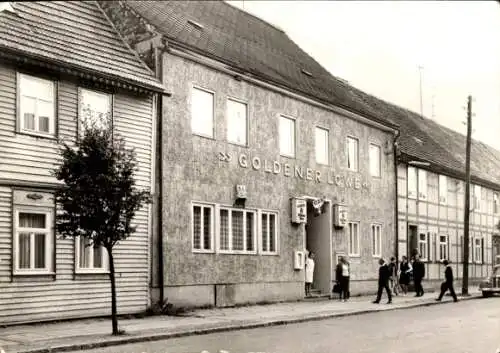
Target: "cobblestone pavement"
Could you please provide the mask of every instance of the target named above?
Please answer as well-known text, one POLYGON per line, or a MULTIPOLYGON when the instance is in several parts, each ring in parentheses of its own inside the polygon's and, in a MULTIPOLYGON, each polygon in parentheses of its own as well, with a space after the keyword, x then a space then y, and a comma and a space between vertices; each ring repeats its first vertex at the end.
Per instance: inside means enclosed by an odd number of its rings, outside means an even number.
POLYGON ((238 353, 260 352, 273 353, 327 353, 331 352, 364 353, 496 353, 500 345, 500 297, 481 300, 465 301, 449 304, 380 312, 357 316, 351 316, 319 321, 211 334, 84 351, 88 353, 139 353, 144 352, 153 353, 198 353, 202 352, 217 353, 221 352, 238 353))

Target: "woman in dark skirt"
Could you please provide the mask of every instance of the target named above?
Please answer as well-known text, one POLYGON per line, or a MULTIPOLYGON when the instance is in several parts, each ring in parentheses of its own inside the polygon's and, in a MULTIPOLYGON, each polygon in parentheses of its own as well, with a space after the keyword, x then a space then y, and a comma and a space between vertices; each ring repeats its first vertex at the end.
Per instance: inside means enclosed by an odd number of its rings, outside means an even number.
POLYGON ((408 287, 410 280, 410 274, 412 270, 412 267, 408 260, 406 256, 402 256, 402 261, 400 267, 400 276, 399 283, 403 292, 404 295, 407 295, 408 287))

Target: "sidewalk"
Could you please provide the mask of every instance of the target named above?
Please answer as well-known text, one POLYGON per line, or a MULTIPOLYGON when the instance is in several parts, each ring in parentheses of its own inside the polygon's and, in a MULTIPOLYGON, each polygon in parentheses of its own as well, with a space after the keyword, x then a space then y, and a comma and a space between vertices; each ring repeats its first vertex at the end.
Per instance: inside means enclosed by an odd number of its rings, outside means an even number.
MULTIPOLYGON (((119 321, 120 328, 125 330, 127 334, 120 336, 111 336, 111 321, 107 319, 91 319, 66 322, 16 326, 0 329, 0 352, 11 353, 27 353, 58 352, 110 346, 154 340, 158 340, 191 335, 283 324, 309 321, 388 310, 395 310, 428 305, 452 303, 451 297, 445 297, 442 303, 435 302, 436 293, 427 293, 423 298, 415 298, 411 292, 408 296, 398 296, 394 298, 393 304, 387 305, 384 300, 379 304, 372 304, 373 297, 355 297, 346 303, 335 300, 325 300, 270 304, 233 308, 219 308, 193 311, 181 317, 167 316, 155 316, 137 319, 123 319, 119 321)), ((466 300, 480 298, 479 292, 472 292, 470 297, 459 299, 466 300)))

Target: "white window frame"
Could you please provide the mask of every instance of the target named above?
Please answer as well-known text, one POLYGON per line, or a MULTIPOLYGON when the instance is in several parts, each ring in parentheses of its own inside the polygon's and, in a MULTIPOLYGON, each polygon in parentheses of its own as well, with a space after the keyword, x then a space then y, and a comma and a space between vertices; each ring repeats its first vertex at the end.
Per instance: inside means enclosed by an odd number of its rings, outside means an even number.
POLYGON ((56 82, 52 80, 17 72, 17 90, 16 94, 17 98, 17 120, 19 132, 26 134, 44 137, 56 137, 56 123, 57 119, 56 115, 57 111, 57 105, 56 82), (36 95, 31 95, 31 92, 27 94, 24 93, 23 84, 23 80, 29 80, 46 84, 50 84, 51 90, 52 100, 43 99, 36 95), (22 101, 22 97, 26 97, 35 100, 35 104, 34 121, 35 129, 33 130, 25 128, 24 118, 22 115, 23 110, 22 101), (49 119, 49 131, 47 132, 39 131, 39 121, 38 108, 39 102, 42 102, 52 104, 52 115, 49 119))
POLYGON ((498 192, 494 192, 493 195, 493 214, 498 214, 500 211, 499 198, 499 194, 498 192))
POLYGON ((347 229, 348 233, 348 255, 351 257, 360 257, 360 222, 358 221, 352 221, 348 223, 347 229), (356 244, 354 244, 353 239, 353 233, 352 231, 355 227, 357 231, 356 244))
POLYGON ((237 208, 228 206, 221 206, 217 208, 217 218, 216 218, 218 230, 217 234, 218 244, 218 252, 224 254, 257 254, 258 245, 257 242, 257 221, 258 213, 256 209, 237 208), (243 214, 243 250, 233 250, 233 241, 232 220, 233 212, 242 212, 243 214), (220 227, 221 223, 221 219, 220 214, 222 210, 228 211, 228 245, 229 249, 221 249, 221 243, 220 239, 221 235, 220 227), (248 241, 247 232, 247 214, 249 213, 253 214, 253 237, 252 242, 253 246, 253 250, 246 250, 248 241))
POLYGON ((94 254, 93 249, 94 251, 94 245, 86 247, 85 251, 89 253, 89 263, 92 265, 89 267, 80 267, 80 249, 81 247, 80 242, 81 240, 79 236, 74 238, 75 244, 75 274, 85 274, 92 273, 90 274, 99 273, 109 273, 109 259, 107 250, 102 246, 101 247, 103 267, 97 268, 92 267, 94 263, 93 258, 94 254))
POLYGON ((215 105, 216 101, 215 96, 215 92, 195 85, 191 87, 190 96, 191 100, 190 105, 190 112, 191 130, 193 135, 201 136, 206 138, 215 139, 215 105), (209 133, 202 131, 196 130, 196 127, 204 124, 201 124, 197 121, 195 121, 194 98, 194 91, 204 92, 202 93, 208 94, 212 96, 212 108, 210 113, 211 115, 211 132, 209 133))
POLYGON ((439 175, 439 186, 438 184, 439 192, 439 203, 442 204, 446 204, 447 202, 448 188, 448 183, 447 176, 445 175, 439 175))
POLYGON ((346 165, 347 169, 354 172, 358 172, 359 168, 359 139, 353 136, 347 136, 346 139, 346 165), (354 157, 354 163, 350 165, 349 163, 350 159, 350 141, 353 141, 355 148, 354 154, 353 159, 354 157))
POLYGON ((229 143, 235 144, 241 146, 248 146, 249 132, 249 117, 248 119, 249 112, 249 108, 247 102, 230 97, 226 101, 227 128, 226 138, 229 143), (231 121, 233 121, 233 123, 237 123, 236 118, 234 121, 234 116, 231 115, 230 108, 230 104, 238 104, 244 106, 245 118, 245 137, 244 135, 245 141, 243 142, 239 142, 234 140, 230 135, 230 131, 231 121))
POLYGON ((473 188, 474 204, 474 211, 481 211, 481 192, 482 194, 481 186, 476 184, 475 184, 473 188))
POLYGON ((371 226, 372 251, 372 256, 378 258, 382 257, 382 225, 377 223, 372 223, 371 226))
MULTIPOLYGON (((259 210, 258 215, 258 222, 259 224, 258 229, 259 249, 262 255, 279 255, 279 212, 270 210, 259 210), (275 216, 275 231, 274 238, 275 250, 273 251, 269 250, 271 242, 270 241, 271 237, 268 237, 267 242, 267 250, 262 249, 264 244, 263 233, 263 224, 262 220, 263 216, 267 216, 269 220, 271 214, 275 216)), ((267 226, 267 234, 269 234, 269 226, 270 222, 268 221, 267 226)))
POLYGON ((438 234, 439 239, 438 237, 439 249, 438 247, 439 255, 438 254, 440 262, 441 261, 446 259, 450 260, 448 259, 449 253, 449 236, 446 234, 438 234), (443 236, 444 237, 444 241, 442 241, 443 236), (444 255, 443 257, 443 253, 444 251, 444 255))
POLYGON ((417 168, 409 166, 407 169, 407 190, 408 198, 415 199, 417 198, 418 188, 418 177, 417 168))
POLYGON ((85 130, 84 122, 83 111, 84 96, 87 92, 91 94, 103 96, 107 98, 109 106, 109 112, 108 121, 105 122, 106 126, 104 127, 111 130, 113 129, 113 94, 99 90, 91 89, 83 87, 79 87, 78 90, 78 124, 79 136, 82 137, 85 130))
POLYGON ((215 249, 215 226, 216 218, 215 216, 216 212, 216 208, 214 204, 205 203, 201 202, 192 202, 190 206, 191 218, 191 247, 193 253, 214 253, 215 249), (205 207, 211 210, 211 214, 210 216, 211 220, 210 235, 210 249, 205 249, 204 239, 203 232, 204 226, 203 221, 204 223, 203 211, 205 207), (194 207, 201 207, 200 223, 200 248, 195 248, 195 244, 194 237, 195 234, 194 229, 194 207))
POLYGON ((418 250, 422 261, 429 261, 429 237, 428 232, 422 231, 422 230, 418 232, 418 250), (425 255, 422 251, 422 247, 425 251, 425 255), (422 235, 424 236, 424 240, 422 240, 422 235))
POLYGON ((381 177, 382 159, 382 149, 380 145, 374 143, 370 143, 369 146, 369 163, 370 175, 373 177, 379 178, 381 177), (377 164, 378 162, 377 168, 378 168, 374 173, 373 167, 374 159, 373 161, 372 150, 374 147, 377 151, 377 164))
POLYGON ((278 129, 279 131, 279 145, 280 155, 291 158, 295 158, 297 149, 297 120, 294 118, 289 116, 283 115, 279 115, 278 129), (282 126, 282 122, 285 121, 291 121, 293 124, 293 133, 289 136, 293 138, 292 145, 292 151, 284 151, 285 146, 283 145, 282 126))
POLYGON ((13 234, 13 275, 47 275, 54 274, 54 250, 55 246, 54 223, 55 209, 47 207, 27 206, 14 206, 13 234), (19 266, 19 232, 27 233, 31 233, 30 240, 30 263, 31 265, 29 269, 21 269, 19 266), (34 246, 34 233, 46 233, 45 242, 45 261, 46 267, 42 269, 35 269, 34 266, 35 257, 34 246), (46 225, 45 229, 27 228, 23 228, 19 227, 19 213, 40 214, 45 215, 46 225))
POLYGON ((482 264, 483 262, 483 249, 482 245, 483 241, 482 240, 483 238, 479 236, 475 237, 474 236, 473 245, 474 254, 473 258, 473 262, 477 264, 482 264))
POLYGON ((418 199, 421 200, 427 200, 428 191, 427 178, 427 171, 422 169, 417 169, 418 173, 418 199))
POLYGON ((330 151, 329 142, 329 130, 325 128, 319 126, 315 126, 315 155, 316 163, 324 165, 329 165, 330 163, 330 156, 329 149, 330 151), (319 143, 318 136, 320 134, 324 134, 325 139, 324 143, 325 142, 323 146, 322 147, 319 143), (325 156, 326 160, 321 158, 321 153, 324 153, 324 158, 325 156))

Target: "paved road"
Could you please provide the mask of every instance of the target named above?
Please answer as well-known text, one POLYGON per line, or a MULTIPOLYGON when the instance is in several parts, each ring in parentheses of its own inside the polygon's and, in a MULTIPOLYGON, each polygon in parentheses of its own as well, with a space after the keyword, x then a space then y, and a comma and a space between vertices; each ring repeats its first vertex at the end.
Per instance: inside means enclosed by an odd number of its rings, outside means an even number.
POLYGON ((476 300, 403 310, 390 311, 297 324, 188 337, 183 338, 90 350, 85 352, 92 353, 200 353, 204 351, 218 353, 222 350, 232 353, 264 352, 269 353, 362 353, 495 353, 500 346, 500 297, 476 300))

